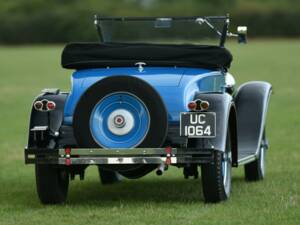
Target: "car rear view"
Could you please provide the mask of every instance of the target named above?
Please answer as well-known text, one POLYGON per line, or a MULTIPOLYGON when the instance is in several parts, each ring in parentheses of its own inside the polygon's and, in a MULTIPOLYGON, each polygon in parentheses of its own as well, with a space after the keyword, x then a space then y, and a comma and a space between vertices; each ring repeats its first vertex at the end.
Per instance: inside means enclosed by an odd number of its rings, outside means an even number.
POLYGON ((248 82, 236 89, 233 76, 228 72, 233 58, 230 52, 224 46, 227 37, 237 37, 240 42, 246 43, 246 27, 240 27, 237 35, 229 32, 229 20, 228 16, 147 18, 129 17, 94 17, 100 41, 96 43, 70 43, 64 49, 62 55, 62 68, 73 70, 71 92, 63 92, 58 89, 45 89, 33 102, 30 121, 28 145, 25 149, 25 163, 35 163, 37 190, 41 202, 47 204, 61 203, 66 201, 69 182, 77 175, 84 180, 85 169, 92 164, 97 166, 102 184, 112 184, 124 178, 137 179, 155 170, 157 175, 161 175, 171 166, 182 168, 184 177, 198 178, 200 166, 204 198, 206 202, 218 202, 229 198, 231 189, 231 168, 245 164, 245 175, 248 180, 261 180, 264 176, 264 157, 268 145, 265 129, 266 116, 271 89, 271 85, 265 82, 248 82))

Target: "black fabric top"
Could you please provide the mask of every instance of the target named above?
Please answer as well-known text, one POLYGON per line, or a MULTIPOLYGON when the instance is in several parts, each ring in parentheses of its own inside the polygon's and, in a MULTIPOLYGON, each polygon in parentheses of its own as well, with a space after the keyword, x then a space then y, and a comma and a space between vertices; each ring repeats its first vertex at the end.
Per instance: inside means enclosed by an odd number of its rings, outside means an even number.
POLYGON ((108 67, 116 67, 133 66, 138 62, 144 62, 149 66, 177 66, 198 67, 216 69, 228 69, 232 60, 232 55, 227 49, 216 46, 194 45, 173 45, 151 44, 103 43, 69 43, 64 49, 62 55, 62 67, 69 69, 79 69, 108 67))

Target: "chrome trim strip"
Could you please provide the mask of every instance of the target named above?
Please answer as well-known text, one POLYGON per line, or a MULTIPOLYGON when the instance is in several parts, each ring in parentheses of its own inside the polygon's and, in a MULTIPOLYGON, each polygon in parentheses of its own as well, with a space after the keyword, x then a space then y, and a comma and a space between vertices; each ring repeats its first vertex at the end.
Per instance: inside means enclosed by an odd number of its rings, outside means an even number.
MULTIPOLYGON (((73 165, 86 164, 90 165, 101 164, 110 164, 114 165, 127 164, 158 164, 165 163, 167 157, 82 157, 80 158, 70 158, 70 164, 73 165)), ((65 158, 59 158, 58 160, 58 164, 62 165, 66 165, 65 158)), ((171 164, 176 164, 177 162, 177 157, 170 157, 171 161, 171 164)))
MULTIPOLYGON (((94 155, 102 156, 100 155, 106 156, 104 155, 115 156, 119 156, 138 155, 161 155, 166 154, 165 148, 141 148, 125 149, 119 148, 121 149, 104 149, 98 148, 100 149, 72 149, 71 151, 71 155, 81 155, 88 156, 94 155)), ((65 150, 63 149, 59 149, 59 155, 63 155, 65 154, 65 150)), ((177 153, 177 149, 175 148, 173 149, 172 150, 172 154, 176 154, 177 153)))
POLYGON ((174 148, 170 149, 162 148, 145 148, 123 149, 74 149, 68 150, 66 153, 65 149, 29 149, 25 148, 25 163, 28 164, 32 163, 41 164, 58 164, 62 165, 83 164, 87 165, 100 164, 172 164, 195 163, 193 164, 209 163, 213 161, 213 153, 216 149, 201 149, 201 150, 193 148, 174 148))
POLYGON ((245 157, 238 160, 238 165, 243 165, 253 161, 256 160, 257 156, 256 154, 251 154, 253 155, 249 155, 245 157))

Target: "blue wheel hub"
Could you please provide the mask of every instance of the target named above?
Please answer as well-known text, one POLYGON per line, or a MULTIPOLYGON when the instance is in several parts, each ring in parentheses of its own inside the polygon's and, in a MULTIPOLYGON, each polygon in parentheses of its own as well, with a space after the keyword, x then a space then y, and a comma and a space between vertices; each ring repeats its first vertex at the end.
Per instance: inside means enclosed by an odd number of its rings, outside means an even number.
POLYGON ((120 92, 116 93, 113 93, 103 98, 97 103, 92 111, 90 118, 90 131, 95 141, 103 148, 133 148, 139 145, 145 138, 148 132, 150 124, 150 115, 144 103, 135 95, 125 92, 120 92))

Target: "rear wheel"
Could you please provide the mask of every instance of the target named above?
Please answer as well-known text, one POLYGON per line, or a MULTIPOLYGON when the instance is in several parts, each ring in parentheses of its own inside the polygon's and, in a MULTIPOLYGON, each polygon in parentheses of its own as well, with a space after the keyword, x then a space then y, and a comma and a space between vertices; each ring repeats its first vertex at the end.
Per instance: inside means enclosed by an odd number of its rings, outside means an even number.
POLYGON ((258 181, 264 179, 265 175, 265 157, 267 146, 267 140, 264 132, 262 141, 258 156, 256 160, 252 162, 245 165, 244 167, 245 175, 245 179, 249 181, 258 181))
POLYGON ((205 164, 201 166, 202 183, 203 191, 204 198, 206 202, 215 203, 224 200, 228 199, 230 195, 231 185, 231 166, 232 162, 231 157, 231 148, 230 135, 229 130, 227 134, 226 147, 225 152, 215 151, 214 154, 214 162, 211 164, 205 164))
POLYGON ((35 167, 36 178, 36 182, 37 190, 40 201, 44 204, 57 204, 65 202, 65 201, 67 197, 69 182, 69 175, 67 171, 66 170, 54 167, 51 165, 36 164, 35 167))

